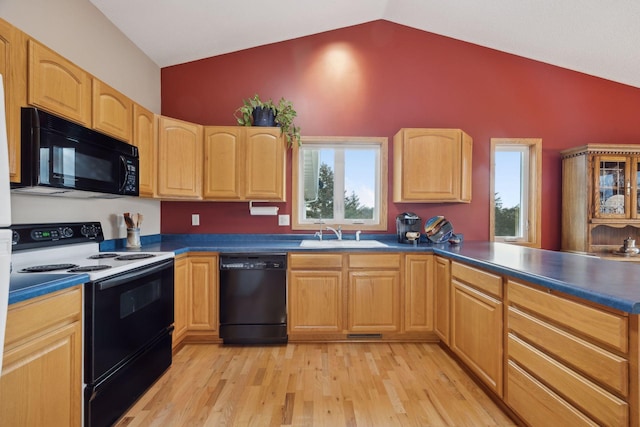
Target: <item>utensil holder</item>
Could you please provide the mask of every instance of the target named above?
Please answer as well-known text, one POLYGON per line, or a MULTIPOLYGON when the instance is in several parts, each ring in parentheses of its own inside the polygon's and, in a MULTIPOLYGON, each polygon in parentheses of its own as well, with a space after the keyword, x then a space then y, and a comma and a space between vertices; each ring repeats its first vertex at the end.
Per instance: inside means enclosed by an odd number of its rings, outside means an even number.
POLYGON ((127 240, 126 247, 129 248, 138 248, 141 246, 140 237, 140 228, 127 228, 127 240))

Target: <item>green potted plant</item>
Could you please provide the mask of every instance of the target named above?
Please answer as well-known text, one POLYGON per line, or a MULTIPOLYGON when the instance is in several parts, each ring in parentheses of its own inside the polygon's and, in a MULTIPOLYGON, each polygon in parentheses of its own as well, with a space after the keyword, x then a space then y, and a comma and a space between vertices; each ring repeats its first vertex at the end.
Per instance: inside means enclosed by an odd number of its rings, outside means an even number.
POLYGON ((256 93, 253 98, 243 100, 243 105, 236 110, 235 115, 238 124, 242 126, 277 126, 281 128, 281 132, 285 137, 289 148, 295 142, 300 146, 300 128, 294 125, 293 121, 297 114, 291 102, 282 97, 276 105, 271 99, 262 101, 256 93))

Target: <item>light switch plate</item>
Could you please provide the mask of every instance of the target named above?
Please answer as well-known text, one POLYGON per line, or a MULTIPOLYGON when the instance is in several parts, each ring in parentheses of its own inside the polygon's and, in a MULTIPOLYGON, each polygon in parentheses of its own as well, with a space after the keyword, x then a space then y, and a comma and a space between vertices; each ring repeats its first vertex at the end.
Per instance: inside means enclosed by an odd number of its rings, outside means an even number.
POLYGON ((278 215, 278 225, 281 226, 289 226, 290 224, 290 217, 288 214, 284 214, 282 215, 278 215))
POLYGON ((192 214, 191 218, 192 226, 199 226, 200 224, 200 219, 199 214, 192 214))

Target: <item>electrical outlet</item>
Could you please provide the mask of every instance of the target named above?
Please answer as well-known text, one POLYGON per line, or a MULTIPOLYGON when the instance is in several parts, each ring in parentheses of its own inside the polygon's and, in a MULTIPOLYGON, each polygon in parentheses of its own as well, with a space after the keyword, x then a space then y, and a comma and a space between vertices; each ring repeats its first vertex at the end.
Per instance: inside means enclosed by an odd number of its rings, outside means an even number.
POLYGON ((285 215, 278 215, 278 225, 281 226, 289 226, 290 224, 290 216, 287 214, 283 214, 285 215))
POLYGON ((192 226, 199 226, 200 224, 200 218, 199 214, 192 214, 191 218, 192 226))

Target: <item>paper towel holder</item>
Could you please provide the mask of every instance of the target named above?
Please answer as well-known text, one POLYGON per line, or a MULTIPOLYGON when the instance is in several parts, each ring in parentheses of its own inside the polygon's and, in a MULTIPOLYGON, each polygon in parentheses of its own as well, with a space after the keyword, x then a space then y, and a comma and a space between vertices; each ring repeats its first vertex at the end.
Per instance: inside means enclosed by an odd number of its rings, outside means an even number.
POLYGON ((264 201, 249 201, 249 207, 250 215, 267 215, 274 216, 278 214, 279 207, 275 206, 253 206, 253 202, 266 202, 264 201))

